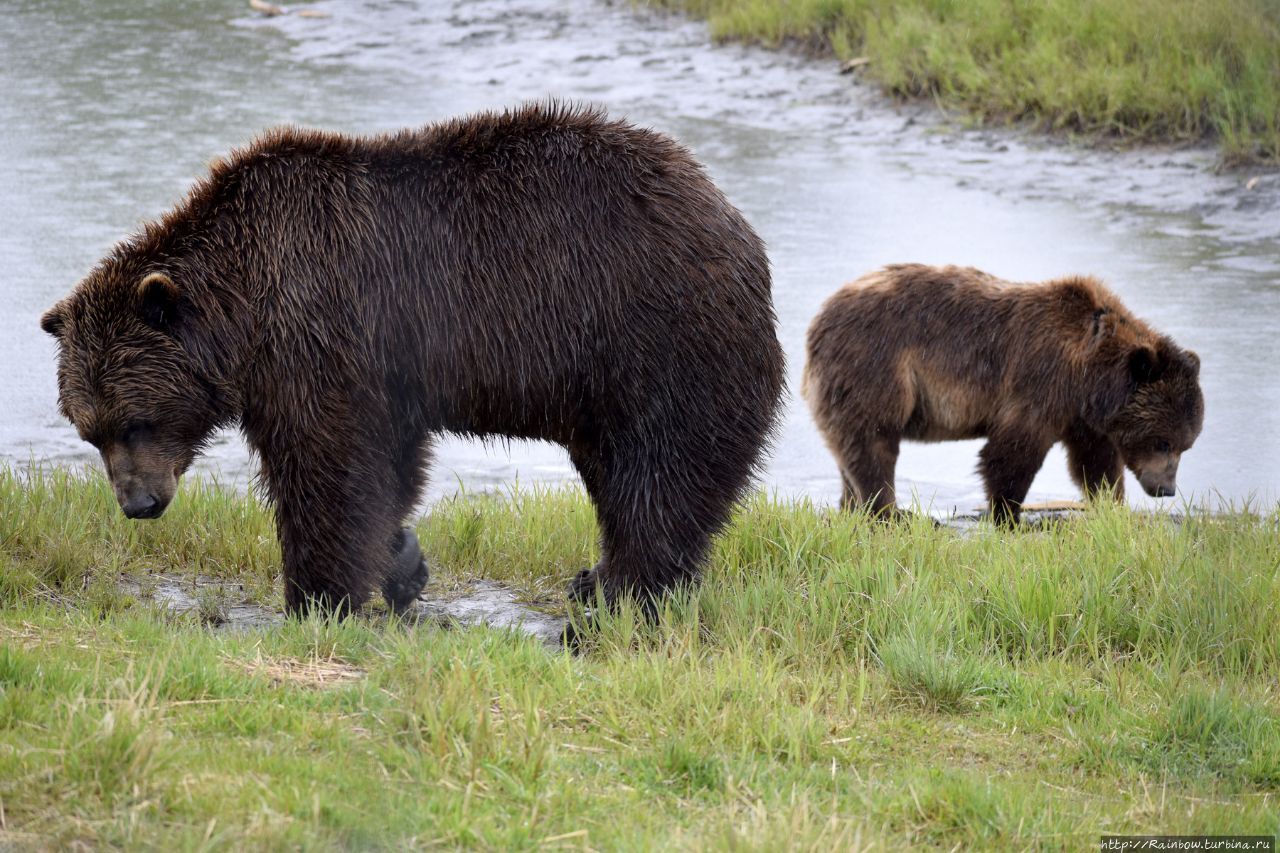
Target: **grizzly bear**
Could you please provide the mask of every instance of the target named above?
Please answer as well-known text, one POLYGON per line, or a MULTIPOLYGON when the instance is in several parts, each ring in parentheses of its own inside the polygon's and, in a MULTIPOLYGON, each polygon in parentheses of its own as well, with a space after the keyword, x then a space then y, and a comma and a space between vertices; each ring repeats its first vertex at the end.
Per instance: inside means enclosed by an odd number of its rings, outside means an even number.
POLYGON ((1198 382, 1199 358, 1135 318, 1103 284, 1092 277, 1069 277, 1038 284, 1012 284, 971 268, 889 265, 846 286, 829 298, 809 328, 802 392, 827 443, 840 464, 844 507, 862 505, 879 515, 897 514, 894 475, 901 439, 928 442, 986 437, 979 464, 994 520, 1016 522, 1030 484, 1053 444, 1061 440, 1067 449, 1071 476, 1089 497, 1107 489, 1118 498, 1123 496, 1123 470, 1127 464, 1150 496, 1173 496, 1179 456, 1193 444, 1203 425, 1203 399, 1198 382))
POLYGON ((59 342, 59 407, 85 440, 98 447, 122 511, 131 518, 159 517, 204 441, 220 426, 237 425, 262 461, 261 481, 278 522, 287 610, 348 612, 379 590, 395 610, 412 604, 428 578, 416 537, 402 524, 420 497, 433 436, 441 433, 548 440, 566 448, 598 513, 601 562, 575 579, 571 592, 612 602, 625 592, 647 600, 697 575, 717 531, 748 484, 775 426, 784 374, 763 243, 684 147, 666 137, 582 107, 536 104, 368 138, 289 128, 272 130, 215 165, 176 208, 119 245, 41 320, 59 342))

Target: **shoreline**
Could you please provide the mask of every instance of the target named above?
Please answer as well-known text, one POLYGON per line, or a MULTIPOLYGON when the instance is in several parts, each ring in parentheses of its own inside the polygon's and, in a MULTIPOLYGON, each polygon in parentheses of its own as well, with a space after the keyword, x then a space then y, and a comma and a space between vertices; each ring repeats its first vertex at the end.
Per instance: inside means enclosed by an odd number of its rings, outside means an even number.
MULTIPOLYGON (((1263 516, 1280 511, 1280 496, 1273 499, 1255 497, 1233 498, 1220 495, 1216 498, 1185 499, 1178 496, 1152 503, 1132 503, 1128 498, 1110 506, 1139 518, 1181 523, 1190 518, 1222 518, 1263 516)), ((535 499, 542 495, 575 494, 586 497, 580 481, 572 478, 502 480, 472 488, 462 483, 456 491, 434 493, 427 489, 410 517, 411 521, 426 519, 437 507, 454 504, 535 499)), ((43 459, 20 463, 12 459, 0 459, 0 482, 42 483, 52 478, 78 481, 84 489, 106 488, 105 474, 97 460, 74 461, 43 459)), ((198 496, 211 492, 233 499, 266 505, 256 479, 228 477, 219 472, 194 468, 181 477, 175 503, 188 493, 198 496)), ((915 500, 899 504, 900 510, 960 534, 980 530, 989 520, 986 504, 976 500, 967 508, 936 509, 936 502, 915 500)), ((1095 506, 1080 495, 1030 498, 1023 505, 1022 526, 1027 529, 1085 517, 1095 506)), ((819 513, 840 513, 838 495, 823 500, 801 491, 776 489, 759 482, 749 490, 743 502, 764 501, 775 504, 803 507, 819 513)))
POLYGON ((1280 94, 1280 19, 1252 0, 1178 0, 1171 9, 1136 0, 1115 4, 1089 3, 1073 15, 1066 2, 1050 2, 1034 9, 978 1, 945 11, 919 0, 896 4, 870 0, 838 0, 834 2, 767 0, 642 0, 643 5, 706 21, 716 41, 736 41, 841 62, 840 71, 864 80, 897 104, 931 104, 935 110, 956 109, 983 127, 1015 129, 1099 148, 1193 150, 1212 148, 1218 170, 1280 169, 1280 94), (1228 32, 1235 36, 1228 54, 1220 44, 1228 32), (1166 51, 1163 39, 1181 45, 1179 52, 1166 51), (1146 27, 1145 20, 1158 20, 1160 27, 1146 27), (1156 17, 1143 19, 1144 8, 1156 17))

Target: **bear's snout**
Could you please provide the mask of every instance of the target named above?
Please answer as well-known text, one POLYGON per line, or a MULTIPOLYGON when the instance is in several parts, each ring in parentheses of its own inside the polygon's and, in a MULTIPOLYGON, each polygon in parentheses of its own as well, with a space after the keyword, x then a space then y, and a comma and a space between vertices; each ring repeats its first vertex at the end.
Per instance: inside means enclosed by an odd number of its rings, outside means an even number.
POLYGON ((1149 496, 1161 498, 1174 496, 1176 492, 1176 462, 1175 465, 1166 467, 1161 470, 1153 471, 1149 469, 1137 472, 1138 479, 1140 484, 1149 496))
POLYGON ((119 442, 104 450, 102 455, 116 499, 126 517, 133 519, 152 519, 161 517, 174 495, 177 487, 177 471, 163 457, 148 451, 135 452, 119 442))
POLYGON ((127 518, 134 519, 152 519, 160 517, 163 513, 166 507, 154 494, 135 494, 121 501, 121 507, 127 518))

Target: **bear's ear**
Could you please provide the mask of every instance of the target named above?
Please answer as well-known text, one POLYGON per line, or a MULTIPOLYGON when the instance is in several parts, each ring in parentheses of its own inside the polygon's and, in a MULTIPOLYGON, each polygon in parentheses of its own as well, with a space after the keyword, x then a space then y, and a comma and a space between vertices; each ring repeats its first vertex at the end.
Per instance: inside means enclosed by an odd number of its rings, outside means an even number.
POLYGON ((1139 347, 1131 352, 1128 361, 1130 375, 1133 381, 1140 385, 1152 382, 1159 378, 1162 369, 1156 352, 1146 347, 1139 347))
POLYGON ((56 338, 61 338, 62 333, 65 320, 64 308, 62 302, 59 302, 45 312, 41 317, 40 324, 42 330, 56 338))
POLYGON ((137 302, 139 315, 145 324, 157 330, 164 331, 172 327, 178 320, 178 310, 179 288, 165 273, 153 272, 143 278, 137 287, 137 302))
POLYGON ((1190 366, 1193 377, 1198 377, 1201 364, 1200 358, 1195 351, 1187 350, 1185 352, 1187 361, 1190 366))

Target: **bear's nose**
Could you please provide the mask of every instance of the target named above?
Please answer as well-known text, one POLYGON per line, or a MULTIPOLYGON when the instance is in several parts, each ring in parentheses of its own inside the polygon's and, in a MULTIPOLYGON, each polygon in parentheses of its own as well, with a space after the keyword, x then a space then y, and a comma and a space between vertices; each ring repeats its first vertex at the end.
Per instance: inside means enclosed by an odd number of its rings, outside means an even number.
POLYGON ((158 517, 162 511, 161 504, 154 495, 147 494, 145 495, 131 497, 122 504, 122 510, 129 519, 150 519, 158 517))
POLYGON ((1162 485, 1157 485, 1155 489, 1154 496, 1163 498, 1164 497, 1171 497, 1175 495, 1175 491, 1173 487, 1162 485))

